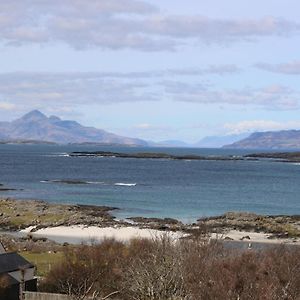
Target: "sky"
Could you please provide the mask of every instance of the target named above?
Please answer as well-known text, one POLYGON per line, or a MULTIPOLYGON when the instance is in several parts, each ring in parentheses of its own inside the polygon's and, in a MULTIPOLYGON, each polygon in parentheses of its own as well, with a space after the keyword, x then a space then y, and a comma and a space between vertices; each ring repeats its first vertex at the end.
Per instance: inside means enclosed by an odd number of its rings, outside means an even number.
POLYGON ((180 140, 193 143, 206 136, 237 134, 246 132, 291 129, 300 129, 300 33, 300 0, 209 0, 22 0, 0 0, 0 121, 11 121, 34 109, 38 109, 47 115, 56 115, 62 118, 76 120, 86 126, 92 126, 123 135, 156 141, 167 140, 180 140))

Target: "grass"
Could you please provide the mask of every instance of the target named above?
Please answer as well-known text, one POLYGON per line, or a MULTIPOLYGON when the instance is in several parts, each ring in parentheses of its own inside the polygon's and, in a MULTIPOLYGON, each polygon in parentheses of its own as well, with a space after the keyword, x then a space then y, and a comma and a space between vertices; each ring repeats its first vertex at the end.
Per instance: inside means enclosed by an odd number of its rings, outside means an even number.
MULTIPOLYGON (((56 224, 63 223, 71 217, 72 213, 67 211, 55 210, 48 209, 44 214, 40 214, 37 212, 31 210, 33 209, 21 209, 16 205, 19 203, 12 201, 0 201, 0 210, 4 215, 4 216, 8 217, 7 223, 17 228, 29 226, 33 224, 56 224)), ((32 207, 36 209, 38 207, 32 207)))
POLYGON ((44 276, 51 270, 54 265, 59 263, 62 262, 64 256, 63 252, 55 252, 57 253, 51 252, 45 252, 37 253, 28 251, 24 251, 20 253, 25 259, 26 259, 37 267, 37 275, 40 276, 44 276))

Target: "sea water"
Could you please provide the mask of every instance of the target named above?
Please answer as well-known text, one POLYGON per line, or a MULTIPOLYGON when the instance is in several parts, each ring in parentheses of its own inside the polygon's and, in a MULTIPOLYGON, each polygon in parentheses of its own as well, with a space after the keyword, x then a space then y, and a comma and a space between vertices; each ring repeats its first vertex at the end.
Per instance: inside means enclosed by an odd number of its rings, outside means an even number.
POLYGON ((124 218, 136 216, 153 217, 167 217, 176 218, 186 222, 192 222, 201 217, 219 215, 229 211, 244 211, 262 214, 300 214, 300 165, 289 163, 266 161, 251 161, 191 160, 145 159, 102 157, 69 157, 68 153, 75 151, 95 151, 136 152, 161 152, 180 155, 187 154, 218 156, 225 156, 232 155, 239 156, 258 151, 221 149, 147 148, 83 146, 27 145, 0 145, 0 182, 6 187, 17 189, 13 191, 0 192, 0 198, 39 199, 57 203, 63 203, 101 205, 120 208, 112 213, 119 218, 124 218))

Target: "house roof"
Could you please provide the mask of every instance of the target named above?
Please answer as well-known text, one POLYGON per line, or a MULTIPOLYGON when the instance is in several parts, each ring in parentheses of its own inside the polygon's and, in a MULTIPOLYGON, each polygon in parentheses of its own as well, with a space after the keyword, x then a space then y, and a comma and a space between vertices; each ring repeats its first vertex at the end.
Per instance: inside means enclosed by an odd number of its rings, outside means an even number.
POLYGON ((0 276, 0 280, 5 280, 5 283, 6 281, 9 286, 15 285, 20 283, 19 282, 19 281, 14 278, 8 274, 1 274, 0 276))
POLYGON ((0 254, 1 254, 6 252, 4 247, 2 243, 1 242, 0 240, 0 254))
POLYGON ((18 254, 16 253, 2 253, 4 254, 0 254, 0 274, 7 273, 23 269, 33 268, 35 266, 29 262, 24 258, 18 254))

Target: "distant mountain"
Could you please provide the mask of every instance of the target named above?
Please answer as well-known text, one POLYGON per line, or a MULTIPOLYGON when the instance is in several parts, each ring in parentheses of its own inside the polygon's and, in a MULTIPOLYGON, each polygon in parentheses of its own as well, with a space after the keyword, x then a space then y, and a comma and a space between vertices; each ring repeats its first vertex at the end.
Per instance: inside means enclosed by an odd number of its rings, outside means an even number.
POLYGON ((89 143, 112 144, 147 146, 147 142, 140 139, 125 137, 110 133, 103 130, 92 127, 85 127, 75 121, 67 120, 63 120, 55 116, 48 117, 39 111, 35 110, 28 113, 19 119, 11 122, 0 122, 0 140, 4 141, 29 141, 27 140, 54 142, 59 144, 76 143, 89 143))
POLYGON ((193 145, 194 147, 205 148, 219 148, 225 145, 230 144, 245 138, 249 136, 249 133, 244 133, 242 134, 231 135, 219 136, 209 136, 205 137, 198 142, 193 145))
POLYGON ((228 145, 224 146, 224 148, 257 149, 300 149, 300 130, 285 130, 281 131, 257 132, 250 135, 249 137, 228 145))
POLYGON ((191 147, 191 145, 179 140, 167 140, 163 141, 156 142, 150 141, 148 141, 149 146, 156 147, 177 147, 181 148, 186 147, 191 147))

